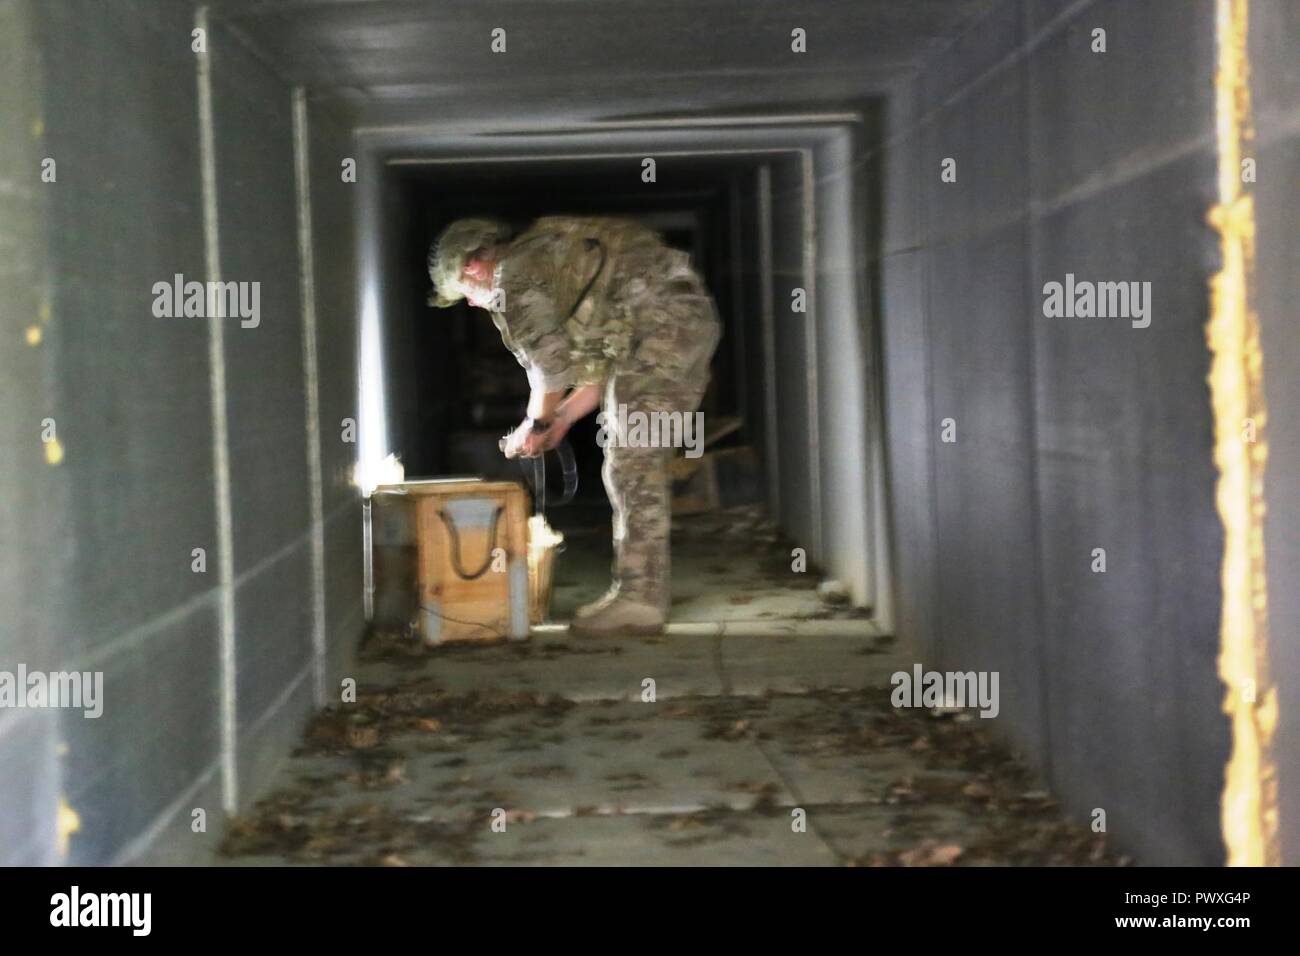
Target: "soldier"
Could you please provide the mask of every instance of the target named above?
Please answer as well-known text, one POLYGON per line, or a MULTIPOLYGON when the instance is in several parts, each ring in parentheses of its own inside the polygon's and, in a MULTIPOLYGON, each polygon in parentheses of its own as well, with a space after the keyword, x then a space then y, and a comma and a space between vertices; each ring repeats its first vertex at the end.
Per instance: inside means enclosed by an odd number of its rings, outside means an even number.
POLYGON ((506 345, 526 372, 531 389, 526 416, 506 441, 506 457, 539 455, 562 439, 572 425, 604 402, 604 482, 613 511, 614 581, 604 598, 577 611, 570 631, 580 635, 653 634, 662 630, 670 600, 669 558, 670 496, 668 465, 674 450, 630 440, 622 430, 630 413, 680 413, 683 420, 697 410, 709 379, 709 364, 722 331, 715 304, 686 254, 667 247, 656 233, 634 222, 605 218, 545 217, 511 242, 505 224, 487 219, 460 219, 445 229, 429 252, 429 270, 435 288, 429 304, 445 308, 464 297, 470 304, 488 310, 506 345))

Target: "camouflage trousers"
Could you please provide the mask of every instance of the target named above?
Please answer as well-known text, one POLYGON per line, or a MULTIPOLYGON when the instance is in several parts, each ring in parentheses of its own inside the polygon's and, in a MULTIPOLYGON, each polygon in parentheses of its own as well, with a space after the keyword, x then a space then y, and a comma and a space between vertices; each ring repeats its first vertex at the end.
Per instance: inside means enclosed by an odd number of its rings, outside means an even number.
POLYGON ((601 438, 604 452, 603 479, 613 512, 613 579, 620 595, 668 611, 670 601, 670 554, 671 494, 669 465, 679 448, 662 446, 685 435, 695 442, 703 441, 695 416, 708 383, 710 362, 722 332, 713 300, 698 283, 674 283, 671 293, 641 306, 629 357, 612 368, 604 394, 601 438))

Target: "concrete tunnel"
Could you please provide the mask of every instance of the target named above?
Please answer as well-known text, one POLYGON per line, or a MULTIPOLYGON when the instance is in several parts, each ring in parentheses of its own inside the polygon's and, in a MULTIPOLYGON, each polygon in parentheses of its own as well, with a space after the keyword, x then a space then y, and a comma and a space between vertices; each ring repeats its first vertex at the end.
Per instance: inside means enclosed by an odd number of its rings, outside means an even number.
MULTIPOLYGON (((691 600, 656 652, 692 681, 733 649, 747 676, 698 695, 762 694, 800 679, 820 694, 868 672, 887 710, 891 673, 914 668, 999 675, 997 717, 966 722, 1022 762, 1085 841, 1102 811, 1107 852, 1147 865, 1300 863, 1300 340, 1295 303, 1300 296, 1300 5, 1290 0, 900 0, 535 2, 0 0, 0 300, 4 305, 0 479, 0 682, 0 860, 7 865, 210 863, 226 831, 280 786, 313 716, 336 709, 374 615, 361 488, 396 455, 408 477, 519 473, 495 455, 496 437, 520 415, 519 371, 472 310, 429 311, 425 254, 436 231, 456 217, 490 213, 516 224, 561 212, 637 217, 694 257, 725 324, 704 411, 739 422, 730 442, 750 455, 748 512, 767 520, 783 554, 807 554, 798 614, 750 618, 700 568, 744 561, 748 539, 725 534, 732 511, 714 512, 700 565, 676 556, 691 600), (102 714, 25 700, 19 675, 102 674, 102 714), (255 283, 257 309, 230 317, 186 315, 174 281, 255 283)), ((576 593, 606 571, 575 531, 556 571, 576 593)), ((578 514, 609 522, 590 434, 583 444, 578 514)), ((514 676, 564 697, 578 679, 526 659, 514 676)), ((480 689, 493 687, 503 648, 481 647, 480 689)), ((434 652, 410 665, 435 678, 462 665, 434 652)), ((951 862, 901 849, 888 862, 951 862)), ((743 848, 698 862, 751 862, 743 848)), ((844 824, 850 843, 875 824, 844 824)), ((870 755, 841 775, 872 772, 870 755)))

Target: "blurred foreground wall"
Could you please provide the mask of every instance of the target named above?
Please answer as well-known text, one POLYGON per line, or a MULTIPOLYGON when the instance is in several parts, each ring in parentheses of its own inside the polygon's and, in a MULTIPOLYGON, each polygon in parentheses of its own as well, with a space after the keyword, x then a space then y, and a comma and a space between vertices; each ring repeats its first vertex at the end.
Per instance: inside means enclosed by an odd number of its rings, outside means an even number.
MULTIPOLYGON (((1216 47, 1213 0, 1158 7, 1115 0, 1062 4, 1008 0, 893 93, 875 162, 884 183, 880 273, 900 630, 928 665, 1001 672, 1002 727, 1035 760, 1071 812, 1083 819, 1105 809, 1108 831, 1147 864, 1216 864, 1224 860, 1218 809, 1230 739, 1217 672, 1223 532, 1216 510, 1208 347, 1209 279, 1218 268, 1218 238, 1205 219, 1217 199, 1214 83, 1216 47), (1045 316, 1044 284, 1078 280, 1151 282, 1150 325, 1122 319, 1045 316), (1106 52, 1093 50, 1099 27, 1106 33, 1106 52), (940 177, 945 159, 954 161, 952 182, 940 177)), ((1300 704, 1300 623, 1294 584, 1300 577, 1295 508, 1300 470, 1297 209, 1297 48, 1300 8, 1283 0, 1251 3, 1252 66, 1258 124, 1259 293, 1269 411, 1268 551, 1274 673, 1280 684, 1284 844, 1290 863, 1300 861, 1300 768, 1293 755, 1300 704)))
POLYGON ((0 351, 6 445, 0 475, 1 668, 103 672, 103 714, 90 720, 74 709, 0 711, 0 863, 196 858, 219 829, 224 806, 245 806, 299 733, 316 699, 332 688, 361 628, 360 507, 348 477, 356 446, 344 440, 344 419, 356 418, 356 339, 352 186, 339 176, 351 139, 333 117, 304 103, 303 153, 311 194, 314 318, 304 312, 293 89, 224 27, 207 30, 204 53, 193 50, 196 12, 186 4, 0 1, 3 202, 5 345, 0 351), (182 281, 245 283, 247 314, 222 318, 160 314, 156 283, 182 281), (200 68, 206 55, 211 122, 206 134, 200 68), (57 838, 60 802, 70 841, 63 856, 57 838), (191 832, 195 809, 206 811, 207 835, 191 832), (40 180, 44 158, 53 159, 54 181, 40 180))
POLYGON ((1300 348, 1300 176, 1300 3, 1283 0, 1257 0, 1251 5, 1250 54, 1258 175, 1256 198, 1258 309, 1263 356, 1268 448, 1265 488, 1268 511, 1265 521, 1265 557, 1269 589, 1270 649, 1272 672, 1279 694, 1279 725, 1274 736, 1281 829, 1282 860, 1286 865, 1300 865, 1300 692, 1300 348))

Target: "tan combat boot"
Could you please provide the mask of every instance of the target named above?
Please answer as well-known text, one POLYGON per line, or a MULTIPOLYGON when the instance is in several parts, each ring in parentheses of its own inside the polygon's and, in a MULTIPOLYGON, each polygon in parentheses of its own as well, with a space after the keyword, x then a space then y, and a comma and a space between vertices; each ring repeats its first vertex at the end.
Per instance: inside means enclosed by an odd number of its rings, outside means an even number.
POLYGON ((662 633, 666 615, 657 607, 619 596, 583 617, 574 619, 570 625, 570 633, 577 636, 586 637, 647 636, 662 633))
POLYGON ((613 584, 602 597, 593 602, 581 606, 574 612, 574 621, 584 620, 603 610, 617 599, 619 592, 619 584, 613 584))

